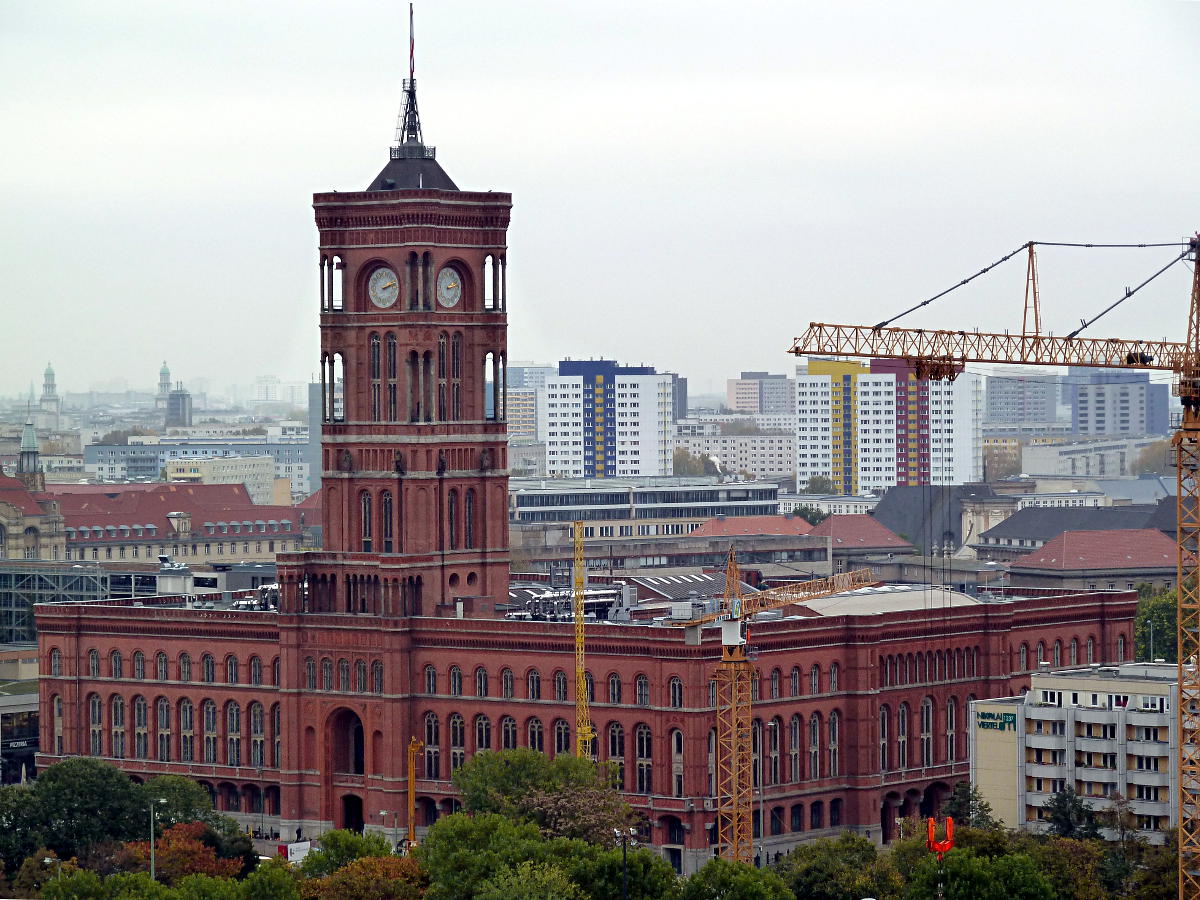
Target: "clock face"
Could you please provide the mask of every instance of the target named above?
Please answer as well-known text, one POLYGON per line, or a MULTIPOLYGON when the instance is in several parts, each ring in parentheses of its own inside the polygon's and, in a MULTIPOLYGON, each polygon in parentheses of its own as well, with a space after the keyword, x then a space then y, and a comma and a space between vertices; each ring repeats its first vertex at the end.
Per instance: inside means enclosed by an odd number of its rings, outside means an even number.
POLYGON ((462 294, 462 281, 458 271, 451 267, 445 267, 439 271, 437 279, 437 299, 440 305, 447 308, 455 307, 460 301, 462 294))
POLYGON ((381 267, 372 272, 368 281, 368 293, 373 304, 381 308, 388 308, 394 305, 399 295, 399 281, 397 275, 391 268, 381 267))

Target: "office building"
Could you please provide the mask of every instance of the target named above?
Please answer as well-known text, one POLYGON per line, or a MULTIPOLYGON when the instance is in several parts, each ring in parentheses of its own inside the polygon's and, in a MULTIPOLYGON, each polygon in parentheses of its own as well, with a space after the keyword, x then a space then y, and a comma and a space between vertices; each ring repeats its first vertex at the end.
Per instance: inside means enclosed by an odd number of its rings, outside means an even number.
POLYGON ((795 413, 795 382, 785 375, 754 371, 748 372, 743 371, 738 379, 728 379, 727 384, 727 404, 731 410, 742 413, 776 415, 790 415, 795 413))

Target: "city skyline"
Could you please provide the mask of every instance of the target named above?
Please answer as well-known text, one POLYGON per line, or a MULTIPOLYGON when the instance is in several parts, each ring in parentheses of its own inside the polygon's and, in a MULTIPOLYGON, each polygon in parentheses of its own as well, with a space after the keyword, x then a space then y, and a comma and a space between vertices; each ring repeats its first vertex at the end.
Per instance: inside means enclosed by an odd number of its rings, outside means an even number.
MULTIPOLYGON (((1200 125, 1180 113, 1181 88, 1196 71, 1200 10, 1184 4, 1030 6, 1000 18, 988 9, 925 2, 899 12, 882 4, 789 7, 662 4, 575 8, 536 3, 513 9, 465 3, 417 4, 417 62, 425 130, 449 174, 466 188, 487 190, 499 171, 518 198, 511 241, 513 357, 546 359, 599 354, 687 374, 697 393, 715 393, 739 368, 791 372, 786 347, 810 320, 878 321, 960 280, 1027 240, 1172 241, 1195 229, 1195 193, 1185 178, 1200 125), (587 206, 563 201, 582 190, 587 206)), ((138 385, 143 357, 171 359, 173 372, 271 370, 287 381, 309 378, 316 370, 316 235, 296 200, 318 189, 362 189, 383 161, 400 101, 406 38, 401 9, 364 0, 342 26, 315 3, 289 4, 284 30, 280 4, 163 8, 137 3, 16 8, 9 12, 0 71, 24 88, 0 103, 10 140, 1 226, 12 295, 27 297, 36 314, 9 309, 21 338, 0 378, 0 395, 22 395, 50 357, 63 390, 77 390, 100 370, 138 385), (358 32, 373 17, 379 33, 358 32)), ((1116 252, 1046 249, 1041 258, 1045 320, 1060 334, 1162 265, 1166 249, 1116 252)), ((903 324, 1015 328, 1023 296, 1024 266, 1015 261, 903 324)), ((1174 338, 1182 332, 1187 275, 1179 266, 1088 333, 1174 338)))

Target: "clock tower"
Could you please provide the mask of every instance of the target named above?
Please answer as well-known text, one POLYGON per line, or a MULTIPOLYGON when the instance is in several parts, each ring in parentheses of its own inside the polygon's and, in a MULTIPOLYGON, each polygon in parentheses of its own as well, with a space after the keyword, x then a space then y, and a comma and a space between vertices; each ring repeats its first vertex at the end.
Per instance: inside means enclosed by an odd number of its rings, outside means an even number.
POLYGON ((310 833, 329 827, 361 827, 364 803, 396 808, 402 802, 390 793, 404 772, 416 679, 411 655, 420 620, 431 617, 492 618, 507 600, 509 576, 505 402, 506 332, 506 240, 511 194, 460 190, 423 141, 411 65, 396 139, 385 165, 364 191, 317 193, 313 198, 319 241, 317 260, 321 342, 323 550, 280 555, 281 686, 292 690, 284 695, 281 818, 310 833), (371 659, 352 672, 338 661, 365 650, 371 659))

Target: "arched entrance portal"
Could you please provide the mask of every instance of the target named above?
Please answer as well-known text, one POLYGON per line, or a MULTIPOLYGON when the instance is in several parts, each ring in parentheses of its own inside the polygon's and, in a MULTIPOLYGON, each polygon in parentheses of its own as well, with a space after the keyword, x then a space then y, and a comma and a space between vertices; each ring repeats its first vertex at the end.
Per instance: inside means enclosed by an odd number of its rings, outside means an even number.
POLYGON ((342 797, 342 817, 341 828, 361 833, 364 827, 363 801, 361 797, 353 794, 347 794, 342 797))
POLYGON ((348 709, 341 709, 331 717, 329 727, 329 746, 331 750, 333 772, 364 775, 364 733, 362 723, 358 715, 348 709))

